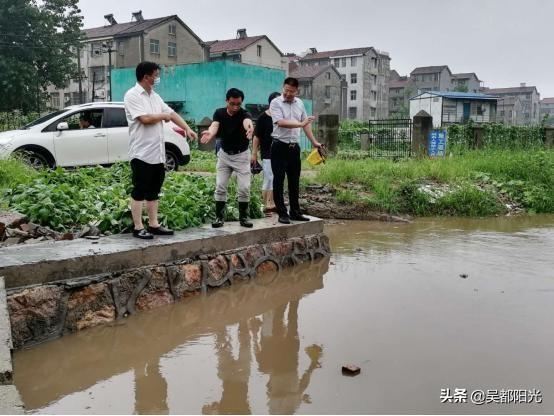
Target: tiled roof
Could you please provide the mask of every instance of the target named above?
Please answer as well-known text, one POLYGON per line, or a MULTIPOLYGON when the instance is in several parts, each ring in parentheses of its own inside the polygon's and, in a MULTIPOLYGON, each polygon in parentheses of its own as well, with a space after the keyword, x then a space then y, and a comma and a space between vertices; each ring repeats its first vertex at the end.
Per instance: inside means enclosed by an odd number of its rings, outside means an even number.
POLYGON ((329 58, 337 56, 341 57, 355 55, 362 55, 375 48, 369 47, 362 48, 358 48, 344 49, 328 51, 313 53, 308 54, 301 59, 305 60, 322 59, 329 58))
POLYGON ((531 93, 536 90, 536 86, 524 86, 526 87, 521 87, 501 88, 489 89, 488 88, 487 93, 496 94, 512 94, 531 93))
POLYGON ((472 76, 479 80, 479 79, 475 73, 460 73, 456 74, 452 74, 452 77, 456 79, 468 79, 472 77, 472 76))
POLYGON ((540 101, 542 105, 543 104, 554 104, 554 97, 547 97, 549 98, 545 98, 540 101))
POLYGON ((85 29, 84 31, 87 38, 92 39, 90 38, 109 37, 119 35, 125 35, 143 31, 164 21, 176 16, 167 16, 165 17, 150 19, 146 19, 142 21, 136 21, 132 22, 120 23, 113 25, 108 25, 100 27, 85 29))
POLYGON ((449 70, 450 71, 447 65, 444 65, 440 66, 436 66, 418 67, 414 69, 411 73, 412 74, 429 74, 442 72, 445 68, 449 70))
POLYGON ((219 40, 207 42, 210 47, 210 53, 216 54, 225 52, 236 51, 241 51, 245 49, 252 44, 266 36, 261 35, 259 36, 251 36, 243 38, 232 39, 224 40, 219 40))
POLYGON ((296 78, 301 79, 310 78, 314 78, 316 77, 325 71, 334 68, 332 65, 317 65, 315 66, 300 66, 292 71, 290 72, 290 76, 296 78))

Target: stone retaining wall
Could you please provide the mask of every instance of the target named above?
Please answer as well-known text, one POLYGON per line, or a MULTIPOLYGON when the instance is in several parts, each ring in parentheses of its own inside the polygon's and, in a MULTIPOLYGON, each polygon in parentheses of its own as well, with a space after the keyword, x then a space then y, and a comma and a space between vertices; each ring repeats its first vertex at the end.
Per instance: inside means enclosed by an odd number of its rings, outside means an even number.
POLYGON ((254 245, 223 252, 128 270, 55 282, 49 284, 9 289, 7 301, 11 324, 13 346, 17 349, 71 332, 111 322, 127 315, 169 304, 199 292, 231 283, 235 278, 248 279, 265 272, 274 271, 329 255, 330 251, 328 238, 322 233, 259 245, 254 245))

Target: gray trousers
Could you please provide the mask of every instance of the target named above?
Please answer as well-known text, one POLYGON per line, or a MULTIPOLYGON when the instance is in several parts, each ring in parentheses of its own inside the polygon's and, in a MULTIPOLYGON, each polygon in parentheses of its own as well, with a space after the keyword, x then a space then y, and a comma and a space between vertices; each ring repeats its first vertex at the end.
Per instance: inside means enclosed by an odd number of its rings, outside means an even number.
POLYGON ((219 149, 216 167, 217 174, 216 179, 216 187, 214 195, 215 201, 227 202, 227 189, 229 180, 233 172, 236 173, 238 188, 238 202, 250 202, 250 196, 251 175, 250 164, 250 149, 235 155, 230 155, 219 149))

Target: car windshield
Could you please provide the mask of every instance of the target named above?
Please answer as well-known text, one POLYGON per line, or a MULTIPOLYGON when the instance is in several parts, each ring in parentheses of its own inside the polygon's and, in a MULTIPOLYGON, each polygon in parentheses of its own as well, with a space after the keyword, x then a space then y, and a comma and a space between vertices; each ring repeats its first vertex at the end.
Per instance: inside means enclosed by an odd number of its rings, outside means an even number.
POLYGON ((21 130, 25 130, 49 120, 65 112, 67 110, 59 110, 54 112, 53 112, 46 115, 37 119, 34 121, 20 128, 21 130))

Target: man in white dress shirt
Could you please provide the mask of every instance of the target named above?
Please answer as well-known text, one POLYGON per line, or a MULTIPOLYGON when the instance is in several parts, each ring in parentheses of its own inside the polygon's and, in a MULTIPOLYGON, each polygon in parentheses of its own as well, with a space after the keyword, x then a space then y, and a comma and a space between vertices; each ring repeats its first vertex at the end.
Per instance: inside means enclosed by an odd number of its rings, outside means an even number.
POLYGON ((130 139, 129 158, 131 162, 133 189, 131 193, 131 208, 134 225, 133 236, 142 239, 152 239, 154 235, 172 235, 173 231, 161 226, 158 221, 158 204, 159 194, 165 178, 165 146, 162 123, 172 121, 186 132, 187 137, 197 140, 197 135, 179 115, 171 109, 152 88, 160 82, 160 67, 154 62, 140 62, 136 69, 137 84, 125 94, 124 101, 129 130, 130 139), (149 220, 148 229, 145 230, 142 221, 143 202, 145 199, 149 220))
POLYGON ((279 216, 278 221, 284 224, 289 224, 293 221, 309 221, 308 217, 301 214, 299 202, 299 182, 301 171, 300 149, 299 142, 301 128, 311 142, 313 148, 321 148, 321 144, 315 139, 311 129, 311 124, 316 118, 307 115, 302 99, 297 98, 299 83, 296 78, 289 77, 284 80, 282 94, 271 101, 270 106, 270 111, 274 127, 272 134, 273 140, 271 148, 271 166, 273 173, 273 195, 276 208, 279 216), (285 176, 287 176, 288 183, 290 214, 285 205, 284 198, 284 184, 285 176))

